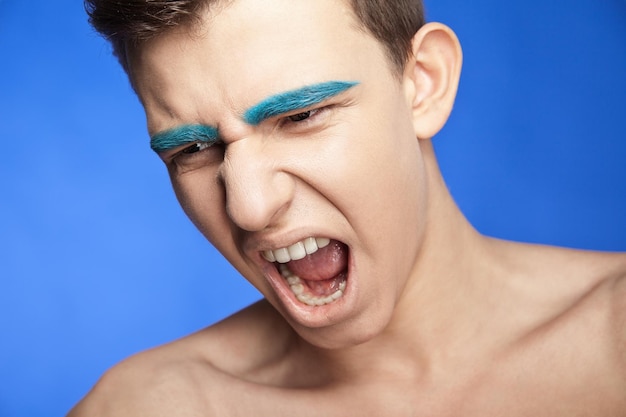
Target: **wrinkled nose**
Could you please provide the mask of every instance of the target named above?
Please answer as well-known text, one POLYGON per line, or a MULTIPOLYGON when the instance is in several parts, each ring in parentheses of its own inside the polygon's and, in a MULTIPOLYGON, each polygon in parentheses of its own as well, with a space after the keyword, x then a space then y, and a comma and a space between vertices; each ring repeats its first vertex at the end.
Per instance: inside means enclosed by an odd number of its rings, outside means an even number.
POLYGON ((262 143, 253 139, 242 139, 228 145, 222 166, 219 173, 225 187, 226 195, 226 210, 233 222, 242 229, 248 231, 260 231, 270 227, 275 224, 280 216, 288 207, 293 196, 293 181, 287 173, 281 170, 280 162, 275 156, 264 151, 262 143))

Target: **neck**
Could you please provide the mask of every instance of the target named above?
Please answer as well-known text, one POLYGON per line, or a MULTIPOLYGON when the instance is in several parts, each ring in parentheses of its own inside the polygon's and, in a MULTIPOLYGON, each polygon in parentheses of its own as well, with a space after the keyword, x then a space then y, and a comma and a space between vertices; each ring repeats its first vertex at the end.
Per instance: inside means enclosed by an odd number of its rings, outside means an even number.
POLYGON ((350 374, 350 363, 354 366, 353 372, 362 372, 363 358, 369 356, 370 368, 378 372, 396 364, 398 368, 407 369, 407 364, 413 364, 413 372, 434 372, 438 369, 449 368, 462 363, 473 362, 466 357, 490 350, 483 344, 491 344, 494 350, 498 345, 498 341, 482 338, 480 347, 474 339, 478 331, 484 332, 494 312, 489 309, 489 300, 498 296, 494 290, 498 276, 492 240, 478 233, 464 217, 450 195, 439 170, 430 140, 422 144, 428 179, 428 220, 421 249, 416 258, 415 265, 392 318, 385 331, 366 343, 344 351, 328 353, 334 363, 341 363, 341 373, 350 374))

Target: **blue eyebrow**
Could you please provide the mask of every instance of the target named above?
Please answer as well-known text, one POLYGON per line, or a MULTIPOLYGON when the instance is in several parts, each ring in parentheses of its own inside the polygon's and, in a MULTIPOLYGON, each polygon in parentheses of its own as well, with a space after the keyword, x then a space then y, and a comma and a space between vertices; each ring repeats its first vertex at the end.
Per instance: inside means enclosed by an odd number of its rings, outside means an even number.
POLYGON ((197 124, 185 125, 157 133, 151 136, 150 145, 153 151, 159 153, 164 152, 189 143, 198 142, 215 142, 218 137, 218 132, 217 128, 210 126, 197 124))
POLYGON ((346 90, 358 84, 358 82, 348 81, 331 81, 311 85, 281 93, 268 97, 250 108, 244 113, 244 121, 251 125, 257 125, 269 118, 282 114, 312 106, 341 93, 346 90))

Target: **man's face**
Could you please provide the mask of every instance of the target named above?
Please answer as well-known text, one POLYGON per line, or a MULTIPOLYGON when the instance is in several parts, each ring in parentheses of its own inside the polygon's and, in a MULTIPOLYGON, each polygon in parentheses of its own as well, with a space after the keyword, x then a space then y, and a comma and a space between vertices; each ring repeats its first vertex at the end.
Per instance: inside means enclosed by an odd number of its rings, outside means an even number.
POLYGON ((390 319, 414 266, 425 222, 426 179, 419 145, 414 133, 406 85, 393 72, 381 45, 359 28, 348 5, 336 0, 297 1, 291 0, 254 1, 237 0, 227 7, 212 10, 202 29, 172 31, 146 44, 131 60, 131 75, 146 111, 149 131, 159 142, 178 198, 187 215, 216 248, 276 307, 302 337, 319 346, 336 347, 362 342, 380 332, 390 319), (302 260, 280 266, 271 260, 292 254, 281 261, 299 258, 298 247, 312 253, 302 260), (282 275, 299 275, 301 280, 289 280, 282 275), (199 136, 201 143, 190 142, 199 136))

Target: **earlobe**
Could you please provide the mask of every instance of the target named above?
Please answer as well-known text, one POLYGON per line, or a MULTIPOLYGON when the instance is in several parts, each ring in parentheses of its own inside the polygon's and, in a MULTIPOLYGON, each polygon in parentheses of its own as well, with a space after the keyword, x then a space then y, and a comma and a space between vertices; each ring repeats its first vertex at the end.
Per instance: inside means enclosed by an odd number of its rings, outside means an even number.
POLYGON ((407 62, 404 73, 404 85, 408 103, 412 111, 413 121, 416 137, 423 139, 429 139, 439 132, 446 122, 451 112, 456 95, 462 66, 462 53, 460 43, 452 30, 443 24, 437 23, 428 23, 417 32, 413 39, 413 54, 407 62))

